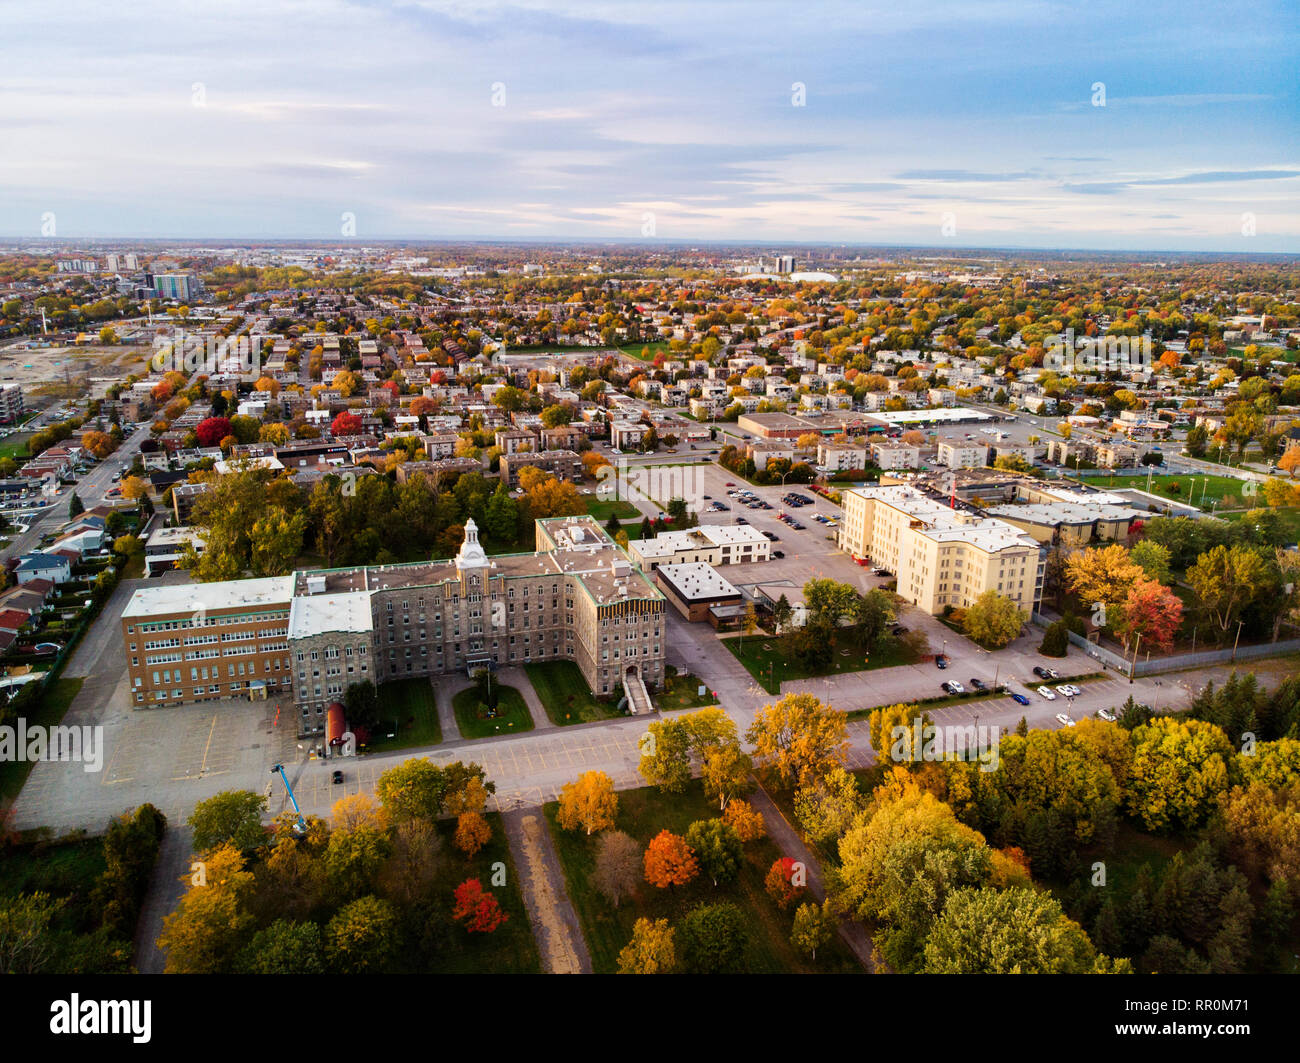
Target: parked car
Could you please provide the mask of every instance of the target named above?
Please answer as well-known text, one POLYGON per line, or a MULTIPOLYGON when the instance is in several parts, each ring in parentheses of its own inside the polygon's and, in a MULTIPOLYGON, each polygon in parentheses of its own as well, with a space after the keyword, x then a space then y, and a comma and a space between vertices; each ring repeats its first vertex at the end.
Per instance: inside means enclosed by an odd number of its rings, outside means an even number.
POLYGON ((1078 687, 1068 684, 1060 684, 1055 689, 1061 694, 1067 697, 1079 696, 1080 690, 1078 687))
POLYGON ((341 784, 344 780, 344 776, 342 770, 334 770, 332 774, 332 784, 341 784))
POLYGON ((1101 719, 1108 722, 1115 722, 1117 718, 1114 712, 1105 708, 1097 710, 1097 716, 1101 719))
POLYGON ((1037 688, 1037 692, 1045 699, 1051 701, 1056 699, 1055 693, 1049 688, 1045 686, 1041 686, 1037 688))
POLYGON ((1044 668, 1040 666, 1035 666, 1032 670, 1034 675, 1040 678, 1045 679, 1050 678, 1048 671, 1044 668))
POLYGON ((1056 713, 1056 718, 1063 726, 1072 727, 1076 725, 1074 720, 1064 713, 1056 713))
POLYGON ((942 669, 946 669, 948 665, 947 659, 942 655, 937 655, 935 659, 937 668, 942 669))
POLYGON ((973 678, 969 681, 972 688, 977 691, 984 691, 988 689, 986 684, 981 680, 977 678, 973 678))
POLYGON ((953 680, 942 683, 942 688, 947 692, 951 694, 961 694, 965 692, 964 686, 958 681, 953 680))
POLYGON ((1013 692, 1010 696, 1017 704, 1024 705, 1030 705, 1030 699, 1024 695, 1019 693, 1013 692))
POLYGON ((785 555, 783 551, 779 550, 775 550, 771 556, 775 559, 783 559, 785 555))

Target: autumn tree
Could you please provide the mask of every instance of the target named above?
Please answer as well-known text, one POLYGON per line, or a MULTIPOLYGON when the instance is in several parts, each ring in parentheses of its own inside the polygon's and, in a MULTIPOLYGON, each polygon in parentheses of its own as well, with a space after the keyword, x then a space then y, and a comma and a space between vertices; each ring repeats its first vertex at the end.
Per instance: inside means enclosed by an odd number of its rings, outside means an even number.
POLYGON ((244 869, 244 858, 233 845, 226 843, 206 852, 197 878, 187 874, 182 880, 191 884, 175 911, 165 917, 157 945, 167 953, 165 973, 217 974, 233 972, 238 954, 253 930, 254 919, 245 907, 253 888, 253 873, 244 869))
POLYGON ((563 830, 583 830, 587 836, 599 831, 612 828, 615 824, 618 802, 611 779, 604 771, 591 771, 583 773, 575 782, 564 785, 560 795, 556 821, 563 830))
POLYGON ((644 875, 647 882, 658 888, 666 888, 685 884, 695 877, 699 870, 699 866, 690 847, 682 837, 665 829, 653 838, 647 847, 643 858, 644 875))
POLYGON ((967 610, 963 625, 967 634, 984 648, 997 649, 1005 647, 1017 637, 1029 616, 1010 598, 990 589, 980 594, 967 610))
POLYGON ((823 704, 812 694, 803 693, 789 695, 759 711, 746 737, 755 746, 755 754, 765 769, 785 787, 803 785, 842 763, 848 748, 847 730, 843 715, 823 704))
POLYGON ((733 827, 741 841, 745 843, 764 837, 766 833, 766 826, 762 816, 748 801, 737 799, 729 802, 723 814, 723 821, 733 827))
POLYGON ((248 791, 225 791, 198 802, 187 822, 193 833, 193 851, 200 853, 228 843, 240 850, 254 847, 266 842, 266 832, 261 820, 267 809, 268 802, 266 796, 248 791))
POLYGON ((642 878, 643 869, 641 849, 637 842, 625 832, 612 830, 601 835, 597 842, 592 879, 593 886, 617 909, 622 899, 633 895, 642 878))
POLYGON ((492 933, 508 920, 508 914, 502 910, 493 893, 483 890, 478 878, 464 880, 454 891, 453 919, 462 924, 469 933, 492 933))
POLYGON ((1126 599, 1132 583, 1144 575, 1143 569, 1132 561, 1127 550, 1122 545, 1114 544, 1108 547, 1087 549, 1071 555, 1066 563, 1066 581, 1068 586, 1090 608, 1100 603, 1116 607, 1126 599))
POLYGON ((1186 578, 1195 595, 1197 607, 1218 626, 1221 637, 1226 637, 1242 613, 1268 585, 1268 564, 1258 551, 1246 546, 1227 546, 1221 544, 1200 556, 1194 565, 1187 569, 1186 578))
POLYGON ((814 780, 796 791, 794 799, 795 816, 807 836, 820 844, 837 839, 846 832, 865 805, 865 799, 859 790, 855 777, 841 767, 836 767, 822 777, 814 780))
POLYGON ((1141 639, 1138 645, 1145 646, 1149 652, 1167 652, 1172 649, 1175 635, 1182 622, 1183 607, 1181 599, 1170 589, 1152 579, 1144 577, 1134 581, 1122 606, 1115 630, 1122 640, 1126 652, 1131 642, 1141 639))
POLYGON ((1202 824, 1228 786, 1232 749, 1225 734, 1217 726, 1198 720, 1160 716, 1133 731, 1134 751, 1128 789, 1128 809, 1150 831, 1187 830, 1202 824))
POLYGON ((803 880, 804 870, 802 865, 790 857, 784 856, 777 859, 771 864, 764 880, 765 889, 769 895, 780 908, 784 909, 797 900, 804 892, 806 884, 803 880))
POLYGON ((673 930, 666 919, 650 920, 639 917, 634 924, 632 940, 620 952, 618 958, 618 974, 649 974, 670 973, 676 968, 676 955, 673 930))
POLYGON ((345 411, 338 414, 331 423, 330 430, 335 438, 360 435, 362 429, 362 422, 360 417, 350 412, 345 411))
POLYGON ((343 974, 381 973, 389 964, 400 939, 399 915, 390 903, 379 898, 367 895, 357 899, 338 910, 325 927, 325 939, 332 969, 343 974))
POLYGON ((479 811, 464 811, 459 814, 453 842, 468 858, 472 858, 491 838, 491 829, 485 817, 479 811))
POLYGON ((818 904, 807 902, 799 906, 795 913, 790 938, 791 945, 814 960, 818 949, 826 946, 832 939, 835 927, 835 920, 828 903, 818 904))
POLYGON ((706 747, 703 755, 702 780, 705 792, 709 797, 718 800, 720 811, 725 811, 730 801, 748 791, 753 767, 751 758, 743 752, 738 741, 732 740, 723 743, 706 747))

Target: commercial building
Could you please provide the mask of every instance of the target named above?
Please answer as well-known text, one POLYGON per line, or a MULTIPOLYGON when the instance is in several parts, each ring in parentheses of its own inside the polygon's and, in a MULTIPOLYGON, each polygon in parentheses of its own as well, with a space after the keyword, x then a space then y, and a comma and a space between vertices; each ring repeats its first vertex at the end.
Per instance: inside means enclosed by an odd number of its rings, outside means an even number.
POLYGON ((661 566, 656 570, 655 579, 665 596, 684 617, 691 622, 709 621, 719 627, 742 606, 743 597, 740 591, 723 577, 710 565, 703 562, 661 566))
POLYGON ((858 558, 867 558, 897 576, 897 594, 935 615, 946 606, 967 607, 986 590, 992 589, 1015 601, 1027 613, 1034 610, 1040 600, 1044 565, 1039 544, 1033 537, 1005 522, 954 509, 910 485, 853 488, 842 494, 843 514, 838 534, 838 545, 858 558))
POLYGON ((396 565, 303 571, 283 578, 137 589, 120 620, 136 704, 177 704, 217 698, 279 696, 292 701, 301 735, 324 734, 329 704, 341 699, 350 684, 370 680, 376 683, 548 660, 574 660, 597 697, 640 684, 653 689, 664 681, 664 597, 592 518, 582 515, 537 521, 537 552, 487 557, 471 519, 460 551, 454 559, 396 565))
POLYGON ((703 525, 679 531, 670 531, 651 538, 630 540, 627 550, 633 561, 647 573, 662 565, 672 565, 698 562, 713 565, 766 561, 770 559, 771 542, 751 525, 703 525))

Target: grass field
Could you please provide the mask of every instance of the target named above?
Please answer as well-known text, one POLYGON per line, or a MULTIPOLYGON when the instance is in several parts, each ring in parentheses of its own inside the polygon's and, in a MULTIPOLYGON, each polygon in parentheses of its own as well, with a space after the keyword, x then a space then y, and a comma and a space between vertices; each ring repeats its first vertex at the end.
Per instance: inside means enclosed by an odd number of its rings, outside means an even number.
POLYGON ((437 712, 434 691, 426 679, 412 678, 384 684, 378 688, 381 719, 397 721, 397 736, 391 739, 386 737, 387 730, 381 726, 379 735, 371 740, 367 747, 367 752, 379 752, 438 744, 443 740, 437 712))
MULTIPOLYGON (((598 974, 616 972, 618 952, 630 941, 636 918, 667 918, 674 926, 697 905, 729 900, 743 911, 750 936, 742 969, 751 973, 860 972, 860 968, 837 937, 810 962, 788 944, 794 906, 783 913, 768 896, 762 882, 772 862, 781 855, 774 844, 766 838, 746 844, 746 861, 736 881, 716 886, 703 874, 684 886, 662 889, 643 883, 636 896, 613 908, 590 882, 599 835, 591 836, 560 829, 555 821, 557 803, 544 806, 571 898, 598 974)), ((698 781, 693 781, 682 794, 664 795, 652 787, 620 792, 617 825, 644 846, 662 829, 682 835, 695 820, 717 818, 717 805, 706 798, 698 781)))
MULTIPOLYGON (((84 678, 59 678, 46 689, 39 711, 27 719, 28 726, 40 725, 46 727, 58 725, 84 682, 84 678)), ((15 798, 24 785, 32 766, 27 760, 0 760, 0 798, 7 799, 15 798)))
POLYGON ((469 687, 459 692, 453 699, 453 709, 462 737, 472 739, 492 736, 505 733, 519 733, 533 729, 534 725, 526 704, 521 694, 513 687, 498 685, 498 704, 495 717, 481 716, 479 712, 481 702, 477 687, 469 687))
POLYGON ((21 432, 12 434, 0 441, 0 458, 11 458, 17 461, 25 460, 28 455, 27 443, 33 434, 28 432, 21 432))
MULTIPOLYGON (((586 504, 588 514, 603 524, 607 522, 611 516, 617 516, 622 523, 631 520, 639 523, 642 517, 640 510, 630 502, 623 500, 615 500, 605 501, 594 499, 587 499, 586 504)), ((634 527, 632 531, 638 530, 634 527)))
POLYGON ((489 843, 472 858, 467 859, 452 843, 456 820, 444 820, 437 823, 443 846, 435 863, 435 877, 429 889, 446 908, 428 921, 430 931, 439 935, 438 961, 428 973, 469 974, 513 974, 542 973, 541 960, 518 886, 519 877, 514 866, 500 814, 492 813, 485 816, 493 832, 489 843), (478 878, 484 890, 492 891, 509 919, 491 934, 471 934, 457 926, 449 926, 453 890, 468 878, 478 878), (491 881, 498 864, 505 867, 505 886, 494 886, 491 881))
POLYGON ((577 664, 570 661, 551 661, 524 665, 526 674, 543 705, 551 722, 560 726, 613 718, 626 715, 617 711, 616 703, 601 702, 594 697, 577 664))
POLYGON ((674 674, 666 677, 663 691, 653 695, 654 702, 661 711, 669 711, 710 706, 717 704, 716 700, 701 679, 691 674, 674 674), (706 693, 702 696, 697 693, 701 684, 706 687, 706 693))
POLYGON ((735 637, 722 640, 726 647, 770 694, 779 694, 781 681, 803 679, 847 672, 877 669, 915 663, 915 659, 900 643, 894 642, 884 648, 878 648, 867 657, 859 648, 852 646, 844 633, 837 634, 830 665, 824 669, 809 670, 782 655, 781 639, 760 634, 751 636, 735 637))
MULTIPOLYGON (((1241 492, 1246 483, 1233 477, 1197 474, 1152 476, 1150 493, 1172 500, 1206 508, 1216 500, 1223 507, 1227 498, 1230 508, 1249 507, 1255 502, 1250 496, 1243 500, 1241 492)), ((1086 482, 1099 488, 1132 488, 1147 490, 1147 476, 1142 474, 1121 474, 1105 477, 1089 477, 1086 482)))

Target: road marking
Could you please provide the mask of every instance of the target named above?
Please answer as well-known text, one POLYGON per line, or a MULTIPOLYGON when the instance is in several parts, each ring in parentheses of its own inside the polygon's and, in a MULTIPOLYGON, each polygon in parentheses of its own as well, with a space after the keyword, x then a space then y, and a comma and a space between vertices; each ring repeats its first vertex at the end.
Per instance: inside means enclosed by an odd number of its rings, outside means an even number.
POLYGON ((218 717, 214 714, 205 746, 200 767, 201 776, 206 770, 207 758, 213 735, 215 731, 215 725, 218 717))

